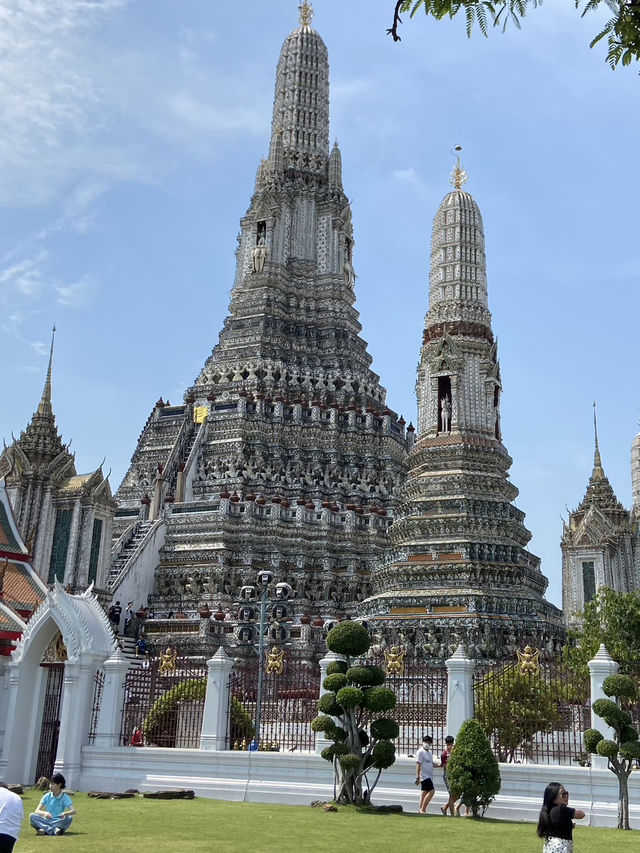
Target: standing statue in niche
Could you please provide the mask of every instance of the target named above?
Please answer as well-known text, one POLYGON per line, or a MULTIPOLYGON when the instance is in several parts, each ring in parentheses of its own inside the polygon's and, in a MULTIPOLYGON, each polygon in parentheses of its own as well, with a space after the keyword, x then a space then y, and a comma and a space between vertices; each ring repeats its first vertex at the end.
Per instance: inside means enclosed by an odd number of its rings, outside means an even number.
POLYGON ((252 251, 252 256, 253 272, 260 273, 263 271, 266 260, 268 256, 269 250, 266 244, 264 235, 261 235, 256 246, 252 251))
POLYGON ((442 432, 450 432, 451 408, 451 402, 449 397, 446 393, 445 396, 440 400, 441 416, 442 432))

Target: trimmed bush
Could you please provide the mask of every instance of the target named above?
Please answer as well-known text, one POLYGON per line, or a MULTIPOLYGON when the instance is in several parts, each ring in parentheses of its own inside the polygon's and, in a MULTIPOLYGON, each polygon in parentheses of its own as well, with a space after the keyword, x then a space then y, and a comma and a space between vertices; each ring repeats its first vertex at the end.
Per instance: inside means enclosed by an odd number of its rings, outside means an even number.
POLYGON ((328 716, 320 716, 313 719, 310 726, 315 733, 322 732, 326 733, 328 732, 335 733, 336 727, 334 720, 328 716))
POLYGON ((616 703, 609 699, 598 699, 593 703, 592 708, 595 714, 605 720, 611 726, 623 726, 631 723, 631 716, 621 709, 616 703))
POLYGON ((459 797, 463 796, 470 807, 474 817, 482 816, 500 790, 501 784, 498 762, 491 749, 490 743, 479 722, 475 718, 463 722, 457 737, 455 746, 447 764, 447 777, 451 793, 459 797))
POLYGON ((353 657, 364 655, 370 647, 371 643, 368 631, 361 624, 350 621, 344 621, 335 626, 328 634, 326 640, 327 648, 337 654, 353 657))
POLYGON ((584 732, 584 745, 587 752, 592 753, 596 752, 598 743, 604 738, 599 731, 595 729, 589 729, 584 732))
POLYGON ((356 708, 364 703, 364 695, 362 689, 355 687, 344 687, 336 693, 336 701, 338 705, 345 709, 351 710, 356 708))
POLYGON ((347 685, 347 675, 340 673, 333 673, 325 678, 323 682, 323 688, 328 691, 336 692, 347 685))
POLYGON ((335 694, 331 693, 326 693, 320 697, 318 701, 318 711, 333 717, 339 716, 342 712, 341 706, 337 704, 335 694))
POLYGON ((608 677, 603 681, 603 691, 607 697, 613 696, 619 699, 634 701, 638 699, 638 689, 636 684, 629 676, 616 674, 608 677))
POLYGON ((360 757, 351 753, 340 755, 338 761, 345 772, 349 773, 357 773, 360 769, 360 757))
POLYGON ((378 686, 383 684, 386 678, 384 671, 379 667, 371 665, 350 667, 346 673, 346 677, 349 682, 361 686, 378 686))
POLYGON ((609 759, 616 759, 618 752, 618 744, 612 740, 608 740, 604 738, 598 742, 596 750, 597 754, 608 758, 609 759))
POLYGON ((375 687, 366 691, 364 698, 364 704, 367 709, 374 713, 379 713, 391 710, 397 705, 397 698, 395 694, 391 689, 383 687, 375 687))
POLYGON ((345 621, 335 626, 327 635, 327 648, 345 657, 345 661, 335 661, 328 665, 323 685, 328 692, 321 697, 318 703, 318 710, 338 720, 340 725, 332 729, 322 722, 327 737, 334 742, 333 747, 323 751, 322 755, 333 763, 335 779, 335 799, 339 804, 367 804, 383 770, 395 761, 395 747, 389 740, 398 736, 399 730, 397 723, 390 719, 375 720, 367 727, 372 715, 391 710, 396 705, 396 697, 393 691, 384 687, 385 673, 380 667, 354 662, 371 647, 368 631, 359 623, 345 621), (365 775, 371 768, 377 769, 377 774, 365 775), (365 781, 369 790, 362 790, 365 781))
POLYGON ((344 661, 337 660, 339 661, 333 661, 328 664, 326 671, 327 675, 339 673, 345 674, 348 668, 348 664, 344 661))
POLYGON ((380 718, 372 722, 371 727, 371 735, 376 739, 394 739, 398 737, 399 733, 399 726, 397 722, 389 718, 380 718))
POLYGON ((381 740, 374 746, 372 753, 372 760, 373 766, 380 769, 384 769, 389 767, 395 762, 395 746, 388 740, 381 740))
POLYGON ((630 740, 622 743, 619 751, 623 758, 630 760, 640 759, 640 741, 636 740, 630 740))

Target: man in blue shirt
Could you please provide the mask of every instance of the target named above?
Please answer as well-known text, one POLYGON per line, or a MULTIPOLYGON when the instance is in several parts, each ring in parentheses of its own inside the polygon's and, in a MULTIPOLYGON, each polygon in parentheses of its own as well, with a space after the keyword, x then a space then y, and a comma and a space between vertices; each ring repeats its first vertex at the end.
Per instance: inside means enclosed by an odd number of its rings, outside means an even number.
POLYGON ((50 791, 43 796, 35 812, 30 815, 30 823, 39 835, 61 835, 68 829, 76 812, 70 797, 62 791, 66 783, 64 776, 60 773, 53 773, 50 784, 50 791))

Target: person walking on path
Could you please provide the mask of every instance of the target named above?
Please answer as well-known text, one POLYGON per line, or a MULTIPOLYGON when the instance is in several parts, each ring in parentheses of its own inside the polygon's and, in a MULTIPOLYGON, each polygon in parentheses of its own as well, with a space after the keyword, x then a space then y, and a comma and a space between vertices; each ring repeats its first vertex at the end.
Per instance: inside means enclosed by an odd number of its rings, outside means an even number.
POLYGON ((72 816, 76 814, 76 810, 69 795, 63 792, 66 782, 64 776, 60 773, 54 773, 51 778, 50 789, 42 798, 35 812, 29 815, 31 826, 35 829, 38 835, 60 835, 65 833, 71 824, 72 816))
POLYGON ((434 795, 435 791, 433 780, 433 770, 434 764, 439 765, 439 761, 432 756, 431 749, 433 741, 431 735, 423 735, 421 748, 418 751, 416 758, 416 777, 415 784, 421 786, 421 795, 419 809, 420 814, 426 814, 427 808, 434 795))
POLYGON ((545 790, 537 828, 537 835, 544 839, 543 853, 574 853, 572 834, 574 826, 573 820, 585 818, 585 812, 568 806, 569 793, 561 783, 553 782, 548 784, 545 790))
POLYGON ((446 768, 448 760, 454 748, 454 737, 450 735, 445 737, 445 747, 441 754, 440 761, 443 768, 443 776, 445 785, 449 794, 449 798, 447 802, 441 809, 443 816, 446 816, 448 809, 452 817, 454 814, 454 809, 456 798, 451 792, 448 781, 446 768))
POLYGON ((19 836, 20 831, 23 818, 23 804, 19 795, 8 790, 4 783, 0 783, 0 853, 12 853, 15 844, 19 836))

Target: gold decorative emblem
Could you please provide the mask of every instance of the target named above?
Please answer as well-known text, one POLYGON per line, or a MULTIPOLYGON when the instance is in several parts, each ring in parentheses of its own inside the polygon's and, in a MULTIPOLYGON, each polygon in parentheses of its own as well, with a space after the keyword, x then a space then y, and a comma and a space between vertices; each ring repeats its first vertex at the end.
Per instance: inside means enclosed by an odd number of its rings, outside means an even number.
POLYGON ((313 9, 312 5, 305 0, 299 7, 299 19, 300 25, 304 28, 310 28, 313 15, 313 9))
POLYGON ((176 667, 177 654, 177 650, 168 646, 165 651, 159 653, 160 661, 159 670, 160 674, 163 674, 175 671, 176 667))
POLYGON ((540 652, 539 650, 534 650, 531 646, 527 645, 523 652, 516 650, 517 656, 519 663, 521 673, 535 675, 539 674, 540 670, 540 666, 539 662, 540 652))
POLYGON ((282 675, 284 668, 284 650, 273 646, 271 650, 266 652, 266 673, 272 675, 282 675))
POLYGON ((66 662, 68 658, 67 648, 64 642, 61 634, 59 634, 56 640, 55 645, 55 654, 58 661, 62 662, 66 662))
POLYGON ((391 674, 404 675, 404 665, 405 651, 403 647, 395 645, 396 646, 391 646, 389 650, 384 651, 386 663, 385 670, 387 675, 391 674))
MULTIPOLYGON (((458 153, 456 166, 454 168, 451 174, 450 182, 456 189, 460 189, 466 182, 468 178, 466 171, 462 168, 459 153, 458 153)), ((462 150, 461 146, 457 145, 452 149, 452 153, 461 151, 462 150)))

